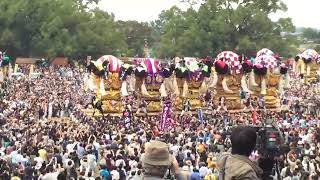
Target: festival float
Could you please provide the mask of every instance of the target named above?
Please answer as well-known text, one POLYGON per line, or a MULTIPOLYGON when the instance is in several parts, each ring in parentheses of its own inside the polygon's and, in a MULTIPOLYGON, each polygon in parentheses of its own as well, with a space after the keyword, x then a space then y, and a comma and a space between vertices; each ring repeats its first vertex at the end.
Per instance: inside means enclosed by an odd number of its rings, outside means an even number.
POLYGON ((302 80, 306 83, 310 83, 316 81, 317 77, 318 63, 319 55, 315 50, 311 49, 308 49, 299 54, 295 57, 294 70, 297 74, 299 74, 302 80))
POLYGON ((97 99, 102 101, 102 108, 105 113, 118 113, 122 110, 121 93, 120 95, 121 82, 119 78, 120 67, 122 66, 122 61, 117 58, 111 55, 104 55, 95 61, 91 61, 88 67, 89 71, 91 72, 89 76, 89 85, 90 89, 94 91, 97 97, 97 99))
MULTIPOLYGON (((129 99, 135 98, 138 104, 143 99, 146 103, 147 111, 149 115, 158 115, 164 110, 160 103, 165 101, 169 95, 173 102, 172 109, 176 112, 182 112, 184 101, 189 100, 193 114, 203 106, 199 97, 210 91, 214 91, 213 102, 218 105, 220 97, 225 97, 225 103, 229 110, 239 110, 243 108, 240 98, 240 91, 248 92, 253 97, 264 96, 267 108, 275 108, 279 107, 279 95, 284 89, 288 88, 288 69, 286 64, 280 64, 274 53, 268 49, 263 49, 257 53, 256 57, 252 63, 247 57, 228 51, 221 52, 214 60, 208 58, 204 59, 189 57, 181 58, 177 57, 171 61, 164 61, 153 58, 122 58, 120 59, 110 55, 103 56, 96 61, 91 61, 89 68, 91 73, 90 77, 94 91, 102 102, 102 108, 104 113, 117 114, 121 113, 124 107, 128 107, 129 99)), ((135 112, 133 102, 130 107, 133 113, 135 112)))
POLYGON ((160 96, 167 96, 164 93, 160 94, 160 90, 159 92, 160 87, 164 88, 162 84, 163 84, 163 76, 160 70, 160 62, 158 59, 148 58, 132 58, 134 59, 130 60, 134 62, 135 72, 135 77, 132 77, 131 81, 135 88, 134 89, 138 98, 138 102, 140 102, 142 97, 146 100, 147 104, 147 111, 152 113, 159 112, 161 111, 160 102, 160 96))
MULTIPOLYGON (((288 79, 287 71, 281 71, 281 72, 285 74, 280 74, 280 63, 278 59, 277 60, 277 55, 268 49, 265 48, 257 52, 257 56, 254 60, 253 71, 255 75, 250 77, 250 88, 254 91, 254 96, 258 96, 260 95, 264 96, 266 107, 270 109, 274 108, 278 108, 280 106, 279 95, 279 82, 281 82, 280 88, 288 88, 288 83, 283 84, 281 83, 288 82, 287 77, 288 79), (281 76, 285 76, 286 80, 282 81, 283 77, 281 76)), ((284 64, 282 67, 285 68, 284 64)))
POLYGON ((191 104, 191 111, 194 112, 202 106, 201 101, 199 97, 205 93, 209 89, 208 85, 210 84, 210 77, 213 77, 211 73, 211 69, 212 65, 210 59, 200 59, 192 57, 186 57, 182 59, 175 57, 175 68, 174 72, 172 76, 173 88, 173 93, 176 97, 175 102, 176 110, 182 111, 183 106, 183 102, 188 99, 191 104))
POLYGON ((214 65, 216 73, 217 79, 215 82, 216 84, 212 85, 216 88, 216 94, 214 100, 215 104, 218 104, 221 97, 225 97, 226 101, 226 106, 231 110, 239 109, 241 108, 240 99, 240 92, 239 92, 241 85, 243 86, 245 90, 250 91, 247 87, 246 82, 241 78, 243 77, 241 71, 241 63, 239 57, 239 55, 233 52, 229 51, 223 51, 217 55, 214 65))

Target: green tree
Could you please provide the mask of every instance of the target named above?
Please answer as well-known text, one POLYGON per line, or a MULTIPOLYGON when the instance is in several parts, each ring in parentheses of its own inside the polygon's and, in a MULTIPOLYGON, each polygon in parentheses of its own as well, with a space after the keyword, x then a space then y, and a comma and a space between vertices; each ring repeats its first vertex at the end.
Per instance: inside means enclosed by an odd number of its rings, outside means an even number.
POLYGON ((189 56, 205 56, 209 54, 214 56, 218 53, 225 50, 231 50, 240 53, 249 53, 265 47, 269 48, 282 55, 286 55, 287 49, 296 43, 291 37, 287 38, 282 36, 282 32, 294 32, 295 28, 292 23, 290 18, 284 19, 280 19, 276 22, 271 21, 269 14, 278 11, 285 11, 286 7, 281 0, 263 1, 265 0, 206 0, 197 11, 190 9, 185 12, 176 7, 174 7, 167 11, 162 12, 159 17, 159 24, 162 30, 162 34, 158 52, 159 56, 172 56, 176 55, 189 56))
POLYGON ((303 31, 303 37, 307 38, 309 40, 314 40, 320 38, 320 32, 318 30, 311 28, 304 28, 303 31))
POLYGON ((64 56, 75 58, 91 55, 96 57, 105 54, 110 54, 119 55, 126 50, 126 44, 124 35, 118 31, 113 15, 96 8, 92 9, 89 8, 91 5, 98 2, 98 0, 18 0, 14 1, 8 0, 2 0, 0 3, 0 47, 5 50, 14 57, 19 56, 43 56, 47 57, 64 56))
POLYGON ((153 44, 154 40, 152 34, 152 27, 147 23, 140 23, 136 21, 117 21, 117 26, 121 33, 125 36, 126 40, 126 43, 128 47, 127 52, 123 55, 128 56, 133 56, 138 55, 139 57, 143 57, 144 53, 144 48, 145 40, 147 40, 149 45, 153 44))

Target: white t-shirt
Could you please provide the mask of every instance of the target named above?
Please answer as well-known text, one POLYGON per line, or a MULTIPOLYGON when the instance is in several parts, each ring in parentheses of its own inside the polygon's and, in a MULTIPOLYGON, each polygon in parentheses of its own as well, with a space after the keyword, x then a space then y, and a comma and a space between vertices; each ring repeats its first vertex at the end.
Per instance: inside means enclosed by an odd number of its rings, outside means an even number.
POLYGON ((57 172, 48 173, 41 177, 40 179, 43 180, 57 180, 57 178, 59 174, 58 170, 57 172))
POLYGON ((110 173, 112 177, 112 180, 119 180, 120 179, 120 175, 118 171, 116 170, 112 170, 110 173))
POLYGON ((117 160, 116 160, 115 164, 118 168, 120 165, 121 163, 124 167, 125 165, 125 161, 123 159, 119 159, 117 160))
POLYGON ((209 172, 209 169, 206 167, 204 166, 199 169, 199 173, 201 177, 205 177, 209 172))
POLYGON ((173 145, 170 149, 173 151, 173 155, 176 156, 178 155, 178 153, 180 146, 178 145, 173 145))
POLYGON ((74 143, 70 144, 69 144, 66 146, 67 152, 73 152, 74 150, 74 148, 76 144, 74 143))
POLYGON ((130 165, 131 169, 136 169, 138 165, 137 161, 133 160, 130 160, 129 163, 129 167, 130 165))
POLYGON ((187 154, 190 153, 191 155, 191 150, 190 149, 186 149, 185 151, 184 149, 184 158, 186 159, 187 158, 187 154))

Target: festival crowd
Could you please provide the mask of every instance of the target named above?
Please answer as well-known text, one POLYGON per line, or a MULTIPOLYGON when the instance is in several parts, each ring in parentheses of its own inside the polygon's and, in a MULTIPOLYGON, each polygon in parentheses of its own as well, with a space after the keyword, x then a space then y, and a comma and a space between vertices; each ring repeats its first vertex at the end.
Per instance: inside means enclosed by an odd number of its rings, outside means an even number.
MULTIPOLYGON (((38 69, 42 76, 30 78, 28 76, 8 79, 1 84, 0 119, 0 179, 9 180, 36 180, 77 179, 94 180, 157 179, 174 179, 177 173, 183 180, 210 180, 219 179, 218 160, 222 153, 229 151, 231 146, 230 135, 231 128, 240 124, 245 125, 252 125, 252 115, 247 113, 229 113, 223 106, 201 122, 195 117, 188 120, 187 126, 183 126, 186 119, 176 116, 176 128, 162 133, 159 129, 159 117, 134 117, 129 126, 121 126, 122 117, 114 117, 106 113, 104 117, 93 118, 80 111, 90 104, 93 94, 84 90, 83 83, 84 71, 73 67, 60 67, 54 69, 44 68, 38 69)), ((293 79, 291 83, 291 88, 281 94, 281 112, 257 111, 255 124, 263 123, 266 117, 271 118, 283 132, 285 143, 290 147, 289 151, 279 157, 279 163, 280 171, 273 171, 275 179, 279 175, 284 179, 320 179, 320 83, 307 85, 293 79)), ((257 160, 257 153, 253 153, 251 157, 252 161, 257 160)))

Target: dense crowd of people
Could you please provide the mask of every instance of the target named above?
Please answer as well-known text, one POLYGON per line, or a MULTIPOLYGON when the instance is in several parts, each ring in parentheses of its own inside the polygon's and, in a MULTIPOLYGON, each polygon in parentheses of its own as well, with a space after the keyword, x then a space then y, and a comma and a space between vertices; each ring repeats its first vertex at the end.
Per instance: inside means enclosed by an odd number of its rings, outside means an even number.
MULTIPOLYGON (((108 114, 102 117, 95 119, 80 111, 89 105, 93 94, 84 90, 82 81, 85 73, 83 70, 69 67, 61 67, 56 69, 43 68, 36 70, 42 74, 37 78, 22 77, 7 79, 1 84, 0 119, 0 179, 25 180, 39 179, 43 180, 68 179, 116 179, 169 179, 178 178, 186 180, 213 180, 219 178, 218 161, 223 152, 227 152, 231 148, 230 133, 231 128, 239 124, 248 125, 252 124, 252 115, 247 113, 228 113, 226 107, 222 107, 208 118, 200 121, 195 117, 186 120, 183 116, 175 116, 176 122, 175 129, 164 132, 159 129, 159 117, 134 117, 129 126, 123 126, 121 117, 115 117, 108 114)), ((307 85, 293 80, 290 88, 281 95, 281 112, 272 112, 267 110, 256 113, 257 125, 261 124, 267 118, 273 120, 283 133, 285 142, 290 148, 289 152, 279 157, 281 160, 279 166, 280 170, 273 173, 276 178, 279 174, 283 179, 318 179, 320 175, 320 83, 307 85)), ((257 160, 257 152, 250 157, 253 162, 257 160)), ((139 111, 145 112, 141 106, 139 111)))

